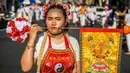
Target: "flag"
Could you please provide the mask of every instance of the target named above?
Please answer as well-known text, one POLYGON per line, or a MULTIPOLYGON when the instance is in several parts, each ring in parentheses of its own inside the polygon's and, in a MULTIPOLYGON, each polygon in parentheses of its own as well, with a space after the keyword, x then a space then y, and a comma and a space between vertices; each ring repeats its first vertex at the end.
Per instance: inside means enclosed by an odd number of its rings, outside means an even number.
POLYGON ((123 30, 121 29, 113 29, 97 28, 81 28, 80 30, 81 36, 80 34, 81 38, 81 73, 119 73, 120 71, 121 55, 121 44, 122 40, 121 39, 123 30))

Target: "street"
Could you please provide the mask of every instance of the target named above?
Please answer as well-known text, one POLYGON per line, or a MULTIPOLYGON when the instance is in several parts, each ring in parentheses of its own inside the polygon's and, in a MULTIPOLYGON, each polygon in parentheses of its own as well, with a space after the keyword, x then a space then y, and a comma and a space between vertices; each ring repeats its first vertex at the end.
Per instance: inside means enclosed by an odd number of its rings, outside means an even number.
MULTIPOLYGON (((0 73, 23 73, 21 69, 20 62, 20 60, 26 46, 27 42, 21 43, 19 43, 15 42, 8 38, 6 33, 5 30, 1 30, 0 33, 0 48, 1 46, 0 50, 1 48, 0 55, 0 73)), ((121 63, 120 73, 130 73, 130 69, 129 64, 130 66, 130 56, 127 56, 124 51, 125 50, 122 50, 121 63)), ((79 34, 79 29, 74 29, 76 30, 70 30, 69 34, 70 34, 76 38, 77 38, 77 39, 80 43, 79 34)), ((36 64, 35 67, 28 73, 36 73, 36 64)), ((72 26, 74 25, 69 25, 72 26)))

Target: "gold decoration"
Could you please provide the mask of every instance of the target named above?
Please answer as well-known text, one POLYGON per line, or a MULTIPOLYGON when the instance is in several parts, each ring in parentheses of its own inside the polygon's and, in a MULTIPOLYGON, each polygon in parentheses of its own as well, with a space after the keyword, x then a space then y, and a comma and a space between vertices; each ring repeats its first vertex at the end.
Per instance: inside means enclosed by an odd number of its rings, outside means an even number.
POLYGON ((80 73, 89 73, 87 72, 96 73, 116 73, 120 72, 118 70, 120 66, 119 67, 120 61, 120 52, 121 52, 120 48, 120 44, 121 40, 120 41, 121 34, 118 32, 105 32, 107 31, 103 32, 89 32, 85 31, 87 32, 81 32, 81 57, 82 65, 81 63, 82 72, 80 73))

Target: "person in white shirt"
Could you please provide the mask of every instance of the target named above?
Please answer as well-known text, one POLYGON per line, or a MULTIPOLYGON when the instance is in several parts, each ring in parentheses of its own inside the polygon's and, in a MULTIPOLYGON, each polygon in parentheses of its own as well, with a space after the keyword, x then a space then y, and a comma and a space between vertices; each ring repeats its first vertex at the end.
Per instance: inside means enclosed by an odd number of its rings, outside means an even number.
POLYGON ((86 27, 87 23, 86 25, 86 17, 87 19, 86 13, 87 15, 86 9, 86 5, 84 4, 81 5, 80 14, 80 26, 82 27, 86 27))
POLYGON ((72 22, 76 25, 74 26, 78 26, 78 23, 79 21, 77 13, 79 11, 76 11, 77 5, 76 7, 76 3, 73 3, 73 4, 70 9, 70 11, 73 15, 73 19, 72 22))
POLYGON ((34 13, 35 11, 36 20, 40 20, 40 12, 39 5, 37 4, 35 4, 35 6, 34 13))
POLYGON ((88 16, 89 20, 90 18, 91 25, 92 27, 95 23, 96 19, 96 9, 93 4, 91 6, 87 8, 88 16))
POLYGON ((29 20, 30 23, 30 19, 29 15, 30 17, 29 11, 30 11, 28 6, 22 6, 24 7, 19 6, 21 7, 17 10, 17 16, 15 17, 20 18, 27 18, 25 19, 29 20))
MULTIPOLYGON (((128 8, 126 12, 125 21, 126 25, 130 26, 130 13, 128 8)), ((130 33, 128 34, 126 34, 126 38, 127 42, 128 52, 125 54, 130 55, 130 33)))
POLYGON ((106 16, 104 18, 102 22, 103 28, 108 28, 107 19, 110 14, 111 12, 112 14, 112 10, 111 5, 108 5, 104 6, 106 12, 106 16))
POLYGON ((17 11, 16 17, 19 17, 17 18, 22 17, 24 16, 22 14, 23 10, 23 6, 21 5, 19 5, 19 7, 17 11))
POLYGON ((43 18, 44 10, 43 5, 41 5, 39 6, 40 16, 40 20, 45 19, 43 18))
POLYGON ((29 17, 30 21, 29 19, 30 23, 32 23, 33 18, 34 14, 34 5, 36 5, 32 3, 29 7, 29 17))

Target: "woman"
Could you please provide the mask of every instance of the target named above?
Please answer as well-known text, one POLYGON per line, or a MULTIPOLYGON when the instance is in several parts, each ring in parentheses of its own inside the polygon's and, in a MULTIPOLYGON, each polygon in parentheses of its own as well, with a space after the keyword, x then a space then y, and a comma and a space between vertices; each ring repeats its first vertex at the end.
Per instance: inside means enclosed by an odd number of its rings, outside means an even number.
POLYGON ((68 26, 67 25, 66 20, 66 13, 62 6, 58 5, 53 5, 49 7, 45 15, 45 18, 47 27, 47 31, 44 35, 40 37, 36 45, 35 49, 34 50, 34 46, 36 39, 36 35, 38 31, 42 31, 42 28, 39 26, 35 24, 31 26, 30 35, 30 37, 22 57, 21 59, 21 63, 22 69, 24 72, 31 70, 34 65, 37 59, 38 68, 37 69, 37 73, 77 73, 75 72, 80 73, 79 58, 79 45, 76 39, 68 35, 64 32, 64 27, 68 26))

